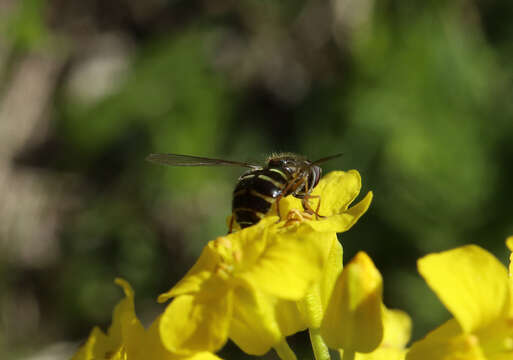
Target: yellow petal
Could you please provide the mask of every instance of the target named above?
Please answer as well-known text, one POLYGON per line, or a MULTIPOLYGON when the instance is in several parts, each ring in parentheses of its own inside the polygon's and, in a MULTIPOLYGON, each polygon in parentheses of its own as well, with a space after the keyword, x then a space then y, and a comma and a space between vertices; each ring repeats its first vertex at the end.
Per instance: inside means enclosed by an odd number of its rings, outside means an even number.
POLYGON ((281 341, 284 336, 276 320, 275 311, 275 298, 258 291, 248 289, 244 287, 239 287, 234 290, 234 308, 233 315, 230 326, 229 335, 238 347, 248 354, 255 355, 263 355, 272 347, 281 341))
MULTIPOLYGON (((321 204, 319 213, 324 216, 329 216, 342 213, 347 209, 350 203, 352 203, 359 193, 361 188, 361 177, 357 170, 351 170, 347 172, 339 171, 334 171, 329 173, 322 178, 312 193, 312 195, 321 195, 321 204)), ((312 200, 312 207, 315 203, 315 200, 312 200)))
POLYGON ((309 288, 304 297, 297 302, 297 307, 299 311, 298 317, 300 317, 306 323, 308 328, 314 329, 318 329, 320 327, 324 314, 325 309, 322 302, 320 281, 317 281, 309 288))
MULTIPOLYGON (((319 210, 320 214, 327 217, 344 212, 352 201, 357 197, 361 188, 361 177, 357 170, 351 170, 347 172, 339 171, 333 171, 322 177, 318 184, 311 194, 315 196, 320 196, 321 202, 319 210)), ((292 196, 288 196, 280 200, 279 204, 281 220, 293 209, 303 211, 302 201, 292 196)), ((313 198, 309 200, 310 206, 316 210, 319 198, 313 198)), ((266 216, 277 215, 275 205, 272 209, 266 216)))
MULTIPOLYGON (((362 354, 364 353, 355 353, 355 360, 404 360, 406 355, 407 350, 401 350, 393 348, 381 348, 381 347, 370 353, 362 354)), ((343 350, 340 350, 340 358, 343 359, 343 350)))
MULTIPOLYGON (((282 220, 286 218, 287 214, 293 210, 297 210, 304 211, 301 199, 299 199, 291 195, 280 200, 279 204, 281 219, 282 220)), ((269 214, 276 215, 275 207, 277 206, 273 205, 273 209, 269 214)), ((313 205, 313 200, 312 203, 313 205)))
POLYGON ((146 333, 144 328, 135 313, 134 296, 134 291, 128 282, 123 279, 117 278, 114 282, 123 288, 126 297, 117 304, 114 310, 112 324, 108 331, 108 335, 111 340, 120 341, 121 345, 120 349, 109 359, 113 360, 117 359, 124 360, 125 358, 132 359, 145 359, 145 353, 144 347, 146 333))
POLYGON ((98 327, 94 327, 85 344, 79 348, 79 349, 73 357, 72 360, 94 360, 100 358, 104 358, 107 356, 109 356, 118 350, 121 344, 112 342, 98 327))
POLYGON ((141 352, 142 343, 145 335, 145 330, 135 313, 134 296, 134 291, 128 282, 124 279, 116 278, 115 283, 123 288, 126 297, 115 306, 112 325, 109 329, 109 336, 116 337, 118 332, 121 334, 121 341, 124 345, 126 351, 129 356, 136 358, 142 355, 141 352))
POLYGON ((247 263, 244 269, 237 273, 237 278, 246 282, 252 287, 269 293, 280 298, 290 300, 298 300, 303 297, 314 279, 319 279, 324 260, 322 236, 311 231, 304 231, 300 234, 288 231, 278 232, 278 227, 274 226, 265 236, 267 241, 262 243, 253 251, 248 251, 248 248, 244 249, 244 254, 260 252, 257 257, 247 263))
POLYGON ((277 300, 275 307, 276 320, 284 337, 289 336, 304 330, 308 327, 307 323, 301 315, 298 310, 298 305, 296 302, 285 300, 277 300))
POLYGON ((320 284, 320 293, 323 306, 323 310, 325 310, 330 298, 337 279, 342 271, 343 269, 343 249, 335 234, 332 234, 330 239, 323 240, 327 243, 331 244, 327 260, 324 267, 322 277, 320 284))
POLYGON ((505 314, 508 310, 509 302, 509 295, 508 276, 505 267, 492 255, 480 247, 473 245, 469 245, 440 253, 427 255, 418 261, 419 271, 428 284, 460 324, 463 330, 468 333, 486 326, 505 314))
POLYGON ((157 301, 161 303, 166 301, 172 297, 184 294, 190 294, 199 291, 203 283, 208 280, 212 276, 218 262, 219 262, 219 258, 215 251, 214 252, 210 246, 206 246, 203 250, 198 260, 182 279, 169 291, 160 295, 157 301))
MULTIPOLYGON (((349 230, 367 210, 371 203, 374 194, 370 191, 359 203, 341 213, 319 219, 318 221, 309 221, 305 223, 316 231, 321 232, 343 232, 349 230)), ((323 216, 325 215, 321 212, 323 216)))
POLYGON ((115 283, 121 286, 125 294, 125 298, 118 302, 113 311, 112 323, 108 330, 108 337, 114 342, 119 344, 123 344, 123 336, 122 332, 123 326, 123 322, 128 322, 123 320, 124 317, 130 317, 135 316, 133 299, 134 295, 133 291, 129 284, 123 279, 116 278, 115 283))
POLYGON ((328 346, 332 348, 365 353, 373 351, 381 343, 383 334, 382 303, 382 278, 372 261, 365 253, 359 252, 351 262, 346 266, 337 280, 321 326, 321 333, 328 346))
POLYGON ((217 239, 208 243, 204 248, 198 260, 183 278, 169 291, 159 296, 158 302, 164 302, 175 296, 186 294, 191 294, 199 291, 203 285, 207 281, 222 268, 233 269, 237 268, 239 262, 247 263, 252 264, 259 255, 266 244, 265 240, 269 225, 275 223, 272 219, 266 218, 255 225, 241 231, 217 238, 217 239))
POLYGON ((202 351, 216 352, 226 343, 233 302, 233 295, 231 290, 223 287, 224 283, 210 284, 210 280, 202 290, 192 295, 181 295, 175 298, 168 306, 162 316, 159 329, 163 344, 170 352, 187 355, 202 351))
POLYGON ((384 314, 383 312, 384 329, 383 340, 379 347, 398 349, 404 349, 410 339, 412 326, 411 319, 408 314, 403 311, 399 310, 383 308, 384 314))
POLYGON ((85 345, 81 347, 73 359, 90 360, 99 359, 117 359, 124 354, 128 354, 131 358, 137 358, 144 338, 144 328, 136 316, 134 304, 134 292, 130 285, 127 281, 118 278, 114 281, 123 288, 125 294, 125 298, 118 302, 114 309, 113 314, 112 323, 106 336, 99 328, 95 327, 92 331, 85 345))
MULTIPOLYGON (((221 360, 214 353, 204 351, 187 355, 179 355, 172 353, 165 348, 161 340, 159 331, 162 314, 152 323, 147 332, 146 336, 146 340, 144 348, 144 357, 140 360, 221 360)), ((132 358, 127 360, 133 360, 132 358)))
POLYGON ((324 246, 325 256, 326 260, 320 280, 314 282, 302 299, 298 301, 298 309, 300 313, 300 317, 304 320, 309 328, 317 329, 320 327, 325 311, 336 281, 342 270, 342 247, 337 238, 336 234, 331 232, 321 233, 323 238, 322 243, 324 246))
POLYGON ((105 359, 108 360, 124 360, 131 359, 138 360, 143 358, 136 357, 128 354, 125 348, 126 347, 122 347, 115 352, 111 354, 112 353, 105 354, 105 359))
POLYGON ((180 356, 172 353, 164 347, 161 338, 160 331, 159 331, 162 315, 160 315, 150 326, 146 334, 146 341, 145 346, 146 356, 147 360, 172 360, 179 359, 180 356))
POLYGON ((453 318, 430 333, 423 339, 413 344, 406 357, 407 360, 487 360, 480 347, 479 339, 475 335, 462 333, 461 327, 453 318))
POLYGON ((187 359, 182 358, 181 360, 221 360, 221 358, 210 352, 198 352, 200 353, 196 353, 191 356, 186 358, 187 359))
MULTIPOLYGON (((369 353, 356 353, 355 360, 404 360, 407 352, 405 347, 410 338, 411 330, 411 319, 405 312, 398 310, 391 310, 382 306, 383 312, 384 332, 382 341, 378 348, 369 353)), ((341 358, 343 357, 343 350, 340 350, 341 358)))

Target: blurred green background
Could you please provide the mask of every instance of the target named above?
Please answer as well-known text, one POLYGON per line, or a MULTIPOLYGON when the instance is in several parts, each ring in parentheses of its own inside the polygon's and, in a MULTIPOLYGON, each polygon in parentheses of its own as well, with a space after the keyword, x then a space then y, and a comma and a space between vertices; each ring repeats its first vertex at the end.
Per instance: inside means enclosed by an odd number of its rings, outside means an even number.
MULTIPOLYGON (((241 169, 211 168, 166 168, 143 161, 149 152, 169 152, 242 160, 260 160, 273 151, 294 151, 314 159, 343 151, 344 157, 326 164, 325 170, 358 168, 363 178, 363 194, 372 189, 376 195, 370 210, 351 231, 341 236, 347 262, 359 249, 368 252, 384 275, 386 305, 406 310, 413 318, 415 340, 449 316, 417 274, 416 259, 422 255, 469 243, 477 243, 506 261, 504 238, 513 233, 513 20, 513 2, 505 0, 474 1, 322 0, 148 0, 0 0, 0 359, 67 359, 96 323, 107 329, 114 304, 121 298, 121 290, 112 283, 117 275, 125 278, 135 287, 137 314, 148 324, 163 307, 155 303, 156 296, 171 287, 189 268, 206 242, 226 232, 226 217, 230 214, 231 192, 241 169)), ((228 359, 249 358, 229 344, 221 355, 228 359)), ((310 356, 304 333, 293 338, 293 346, 310 356)))

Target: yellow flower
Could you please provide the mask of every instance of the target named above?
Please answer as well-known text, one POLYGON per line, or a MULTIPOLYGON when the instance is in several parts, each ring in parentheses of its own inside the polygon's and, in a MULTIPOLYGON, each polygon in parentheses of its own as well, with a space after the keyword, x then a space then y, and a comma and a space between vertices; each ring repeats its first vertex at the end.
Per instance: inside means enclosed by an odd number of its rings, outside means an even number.
MULTIPOLYGON (((513 320, 511 264, 509 278, 507 269, 490 253, 474 244, 439 253, 428 255, 418 261, 419 272, 454 317, 444 324, 430 333, 423 339, 415 343, 407 355, 407 360, 426 359, 434 360, 441 359, 485 359, 492 360, 513 359, 513 320)), ((513 251, 513 236, 507 240, 508 247, 513 251)))
POLYGON ((382 291, 383 287, 381 275, 367 254, 360 251, 344 269, 337 279, 321 325, 321 333, 328 346, 334 349, 340 349, 341 358, 368 360, 388 359, 392 360, 403 359, 406 352, 404 348, 409 339, 411 328, 411 321, 407 314, 398 310, 389 310, 382 304, 382 291))
MULTIPOLYGON (((319 201, 321 202, 319 212, 323 217, 319 219, 313 219, 309 221, 306 219, 301 219, 309 226, 318 232, 327 232, 340 233, 349 230, 367 210, 372 200, 373 192, 368 192, 364 198, 358 203, 350 208, 348 207, 356 198, 360 192, 361 188, 361 177, 358 171, 354 170, 346 171, 334 171, 329 173, 322 178, 312 192, 312 196, 319 196, 319 198, 311 198, 310 205, 315 210, 319 201)), ((283 214, 297 214, 302 212, 301 200, 291 196, 280 201, 280 212, 283 214)))
MULTIPOLYGON (((319 219, 299 219, 307 226, 315 230, 324 246, 324 257, 327 259, 320 279, 314 282, 303 298, 296 304, 292 304, 293 309, 288 313, 299 312, 299 316, 289 317, 295 319, 302 319, 302 322, 292 323, 291 327, 296 326, 297 331, 308 328, 313 348, 316 358, 320 359, 329 357, 328 350, 320 334, 320 326, 336 280, 342 269, 342 256, 343 250, 337 238, 336 233, 348 231, 367 210, 372 200, 372 192, 368 193, 359 203, 349 209, 349 205, 353 202, 360 192, 361 186, 361 176, 355 169, 347 172, 337 171, 327 174, 319 183, 312 193, 313 197, 318 195, 321 202, 319 212, 323 217, 319 219)), ((301 205, 299 200, 289 196, 288 203, 283 207, 288 209, 290 215, 300 214, 301 205)), ((317 204, 313 198, 311 207, 316 208, 317 204)))
MULTIPOLYGON (((276 213, 271 212, 257 224, 240 231, 218 238, 206 246, 197 262, 180 282, 169 291, 159 297, 159 303, 175 297, 166 309, 161 320, 160 331, 165 347, 175 353, 190 354, 199 351, 216 351, 221 348, 229 337, 247 354, 261 355, 284 341, 284 337, 305 328, 307 322, 298 314, 295 302, 304 298, 315 282, 322 283, 322 273, 329 273, 324 266, 334 245, 337 241, 335 233, 349 229, 367 209, 372 198, 371 192, 357 206, 347 209, 360 190, 360 176, 356 171, 331 173, 321 180, 314 193, 321 196, 320 214, 326 217, 319 219, 310 219, 304 214, 300 200, 290 196, 280 201, 280 213, 285 215, 279 223, 276 213)), ((322 291, 329 292, 330 285, 325 285, 322 291)))
POLYGON ((321 326, 321 333, 327 344, 331 348, 349 351, 366 353, 371 352, 378 347, 382 339, 383 333, 383 325, 381 308, 382 300, 382 277, 367 254, 360 251, 344 269, 337 280, 321 326))
POLYGON ((100 359, 105 360, 219 360, 221 359, 209 352, 200 352, 187 357, 177 355, 171 353, 164 348, 160 340, 159 333, 154 329, 158 329, 159 319, 154 322, 148 331, 146 331, 136 316, 134 306, 134 293, 129 283, 122 279, 116 279, 115 282, 123 288, 126 297, 118 303, 114 310, 112 323, 107 333, 103 333, 98 327, 93 328, 92 332, 86 342, 77 352, 71 360, 96 360, 100 359))
POLYGON ((322 249, 314 231, 302 231, 298 233, 297 228, 284 227, 280 224, 276 224, 273 218, 265 218, 256 225, 241 231, 221 237, 211 242, 206 246, 197 262, 180 282, 169 291, 158 298, 159 302, 175 297, 163 314, 160 329, 165 346, 173 352, 188 354, 203 350, 216 351, 222 347, 229 336, 247 353, 259 355, 264 353, 281 340, 283 336, 275 317, 275 306, 277 299, 297 300, 302 297, 313 280, 319 277, 323 262, 322 249))
MULTIPOLYGON (((359 194, 361 187, 361 176, 355 169, 347 172, 335 171, 330 173, 323 177, 311 195, 320 196, 321 202, 319 213, 324 217, 319 219, 303 220, 302 224, 316 231, 323 246, 323 252, 326 262, 320 279, 313 284, 304 297, 298 304, 298 309, 304 321, 304 328, 318 329, 324 316, 324 312, 331 295, 335 282, 343 267, 342 260, 343 250, 335 234, 348 231, 367 210, 371 203, 373 194, 369 192, 359 203, 350 208, 349 206, 359 194)), ((294 215, 301 207, 301 201, 293 197, 287 197, 284 208, 294 215)), ((312 207, 316 207, 315 202, 312 207)))
POLYGON ((134 294, 132 289, 126 281, 121 279, 116 279, 115 282, 122 287, 125 293, 125 298, 118 303, 113 312, 113 318, 112 323, 106 335, 97 326, 93 329, 85 345, 80 348, 73 358, 73 360, 112 359, 139 358, 138 350, 141 346, 144 335, 144 328, 136 317, 134 309, 134 294))

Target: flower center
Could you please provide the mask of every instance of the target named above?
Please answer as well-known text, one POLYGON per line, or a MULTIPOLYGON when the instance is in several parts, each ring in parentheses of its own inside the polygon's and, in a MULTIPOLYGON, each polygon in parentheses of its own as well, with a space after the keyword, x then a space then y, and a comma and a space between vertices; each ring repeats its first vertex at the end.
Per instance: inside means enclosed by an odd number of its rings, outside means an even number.
POLYGON ((215 269, 215 273, 223 277, 227 277, 231 275, 234 271, 236 267, 242 260, 242 252, 238 249, 235 248, 233 242, 229 238, 225 237, 218 237, 214 242, 214 247, 216 251, 219 256, 219 261, 215 269))
POLYGON ((288 213, 286 219, 285 226, 288 226, 294 223, 300 223, 306 220, 311 220, 313 219, 313 215, 303 211, 301 211, 297 209, 291 209, 288 213))

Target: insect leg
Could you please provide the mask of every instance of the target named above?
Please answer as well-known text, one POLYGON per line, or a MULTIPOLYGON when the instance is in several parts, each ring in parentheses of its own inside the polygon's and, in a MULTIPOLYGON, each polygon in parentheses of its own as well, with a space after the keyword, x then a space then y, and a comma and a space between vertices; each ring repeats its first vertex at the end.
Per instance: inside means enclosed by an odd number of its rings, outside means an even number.
POLYGON ((281 194, 276 198, 275 202, 276 204, 277 214, 279 218, 279 221, 277 222, 281 221, 281 216, 279 207, 279 203, 282 198, 292 189, 295 184, 292 180, 291 182, 289 182, 281 192, 281 194))
POLYGON ((317 219, 319 218, 323 218, 326 217, 319 214, 319 213, 321 202, 321 196, 319 195, 311 195, 307 194, 302 200, 302 204, 306 211, 312 214, 315 214, 317 219), (308 200, 314 198, 318 198, 319 200, 315 210, 313 210, 308 201, 308 200))

